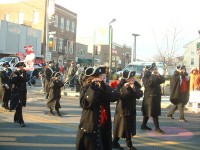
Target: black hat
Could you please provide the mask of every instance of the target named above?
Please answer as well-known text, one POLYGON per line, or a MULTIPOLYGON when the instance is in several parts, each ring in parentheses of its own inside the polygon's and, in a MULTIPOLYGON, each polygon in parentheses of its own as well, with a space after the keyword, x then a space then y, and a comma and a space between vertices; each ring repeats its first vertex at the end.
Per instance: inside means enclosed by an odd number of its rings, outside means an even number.
POLYGON ((50 60, 52 61, 48 61, 47 64, 51 64, 54 63, 54 60, 50 60))
POLYGON ((134 77, 136 72, 137 71, 132 71, 124 70, 122 74, 122 76, 124 79, 128 79, 134 77))
POLYGON ((178 64, 177 69, 186 69, 185 65, 179 65, 178 64))
POLYGON ((6 66, 10 67, 10 65, 8 61, 5 62, 1 65, 4 67, 6 66))
POLYGON ((52 75, 52 77, 57 77, 61 75, 60 72, 56 72, 54 71, 52 75))
POLYGON ((90 76, 93 72, 94 69, 91 67, 87 67, 87 69, 85 71, 85 76, 90 76))
POLYGON ((156 67, 156 63, 153 63, 150 65, 145 66, 146 69, 149 70, 150 70, 156 67))
POLYGON ((106 72, 106 66, 97 66, 99 67, 95 67, 91 75, 94 76, 98 76, 102 74, 105 74, 106 72))
POLYGON ((19 62, 18 62, 13 65, 14 67, 18 67, 21 66, 26 67, 25 63, 21 61, 19 62))

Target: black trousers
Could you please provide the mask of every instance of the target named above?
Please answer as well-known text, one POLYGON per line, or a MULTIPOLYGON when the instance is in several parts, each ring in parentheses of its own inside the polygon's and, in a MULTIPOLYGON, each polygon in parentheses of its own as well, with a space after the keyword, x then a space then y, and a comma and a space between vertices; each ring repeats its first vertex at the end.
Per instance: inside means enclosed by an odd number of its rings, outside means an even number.
MULTIPOLYGON (((155 129, 159 129, 160 128, 159 125, 159 121, 158 116, 153 116, 155 117, 152 116, 153 121, 155 128, 155 129)), ((149 119, 149 117, 145 116, 144 115, 143 120, 142 126, 146 126, 147 123, 149 119)))
POLYGON ((14 116, 14 120, 15 122, 24 123, 22 112, 22 105, 19 103, 16 108, 16 111, 14 116))

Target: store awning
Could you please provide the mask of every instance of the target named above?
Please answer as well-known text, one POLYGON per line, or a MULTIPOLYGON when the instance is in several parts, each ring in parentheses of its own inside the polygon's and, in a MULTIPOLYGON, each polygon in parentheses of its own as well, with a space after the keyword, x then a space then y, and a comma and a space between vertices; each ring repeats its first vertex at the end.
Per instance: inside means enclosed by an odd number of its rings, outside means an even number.
POLYGON ((76 63, 80 63, 81 65, 81 63, 86 64, 91 64, 92 63, 92 59, 90 59, 78 58, 78 62, 76 63))

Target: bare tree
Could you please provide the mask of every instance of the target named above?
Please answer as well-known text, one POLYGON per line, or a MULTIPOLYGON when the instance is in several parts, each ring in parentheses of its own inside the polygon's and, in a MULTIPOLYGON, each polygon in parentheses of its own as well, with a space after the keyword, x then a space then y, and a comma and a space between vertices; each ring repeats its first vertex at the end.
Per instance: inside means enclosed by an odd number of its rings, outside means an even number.
POLYGON ((155 34, 153 31, 156 47, 158 51, 158 53, 154 56, 154 60, 156 61, 163 62, 168 66, 172 66, 176 65, 177 62, 176 61, 177 59, 176 58, 181 55, 178 55, 177 52, 181 45, 181 41, 180 34, 182 30, 176 27, 175 28, 166 30, 162 35, 164 37, 157 39, 155 34), (160 40, 162 41, 159 41, 160 40))

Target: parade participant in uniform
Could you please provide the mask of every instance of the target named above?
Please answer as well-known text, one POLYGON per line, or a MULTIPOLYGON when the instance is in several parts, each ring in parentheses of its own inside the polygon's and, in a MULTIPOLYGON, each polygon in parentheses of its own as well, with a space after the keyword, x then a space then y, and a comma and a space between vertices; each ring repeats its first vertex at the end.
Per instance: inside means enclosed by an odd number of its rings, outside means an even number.
POLYGON ((54 61, 52 61, 54 60, 50 61, 49 60, 48 65, 45 70, 44 74, 45 82, 44 81, 45 85, 44 84, 45 87, 45 94, 46 94, 45 98, 48 99, 49 93, 49 88, 50 80, 54 71, 55 71, 54 68, 54 61))
POLYGON ((162 115, 161 114, 161 94, 162 96, 160 84, 164 83, 165 82, 165 78, 159 74, 155 63, 151 63, 153 64, 146 69, 148 69, 145 74, 143 80, 144 88, 144 96, 141 109, 143 114, 143 121, 141 127, 142 130, 150 130, 152 129, 148 127, 147 124, 149 117, 152 117, 154 124, 155 128, 155 132, 159 134, 164 134, 165 132, 159 128, 159 120, 158 116, 162 115))
POLYGON ((113 132, 113 137, 114 137, 112 145, 113 148, 122 149, 123 149, 118 142, 120 138, 125 138, 126 142, 126 144, 129 150, 136 150, 136 148, 132 146, 132 142, 131 140, 132 136, 136 135, 136 99, 138 99, 143 96, 143 93, 141 89, 140 91, 141 85, 134 79, 135 73, 135 71, 131 71, 125 70, 122 74, 122 78, 120 82, 117 86, 120 90, 121 91, 121 95, 120 100, 117 101, 115 113, 114 117, 113 132))
POLYGON ((54 115, 53 110, 54 108, 56 111, 58 116, 62 117, 59 111, 59 110, 61 107, 60 103, 61 93, 61 89, 64 85, 62 81, 60 80, 61 76, 62 75, 58 72, 54 72, 52 75, 52 78, 51 79, 49 89, 50 87, 49 97, 47 102, 47 106, 50 110, 49 114, 52 115, 54 115))
POLYGON ((28 82, 30 78, 29 73, 28 75, 24 69, 26 66, 24 63, 25 62, 19 62, 14 65, 14 67, 18 68, 13 72, 12 73, 10 78, 11 88, 11 92, 10 109, 12 110, 16 110, 14 117, 14 122, 15 122, 19 123, 21 127, 23 127, 25 126, 22 113, 22 107, 24 107, 26 106, 27 90, 26 82, 28 82))
POLYGON ((110 106, 110 102, 113 102, 119 99, 119 92, 114 90, 105 83, 106 82, 105 67, 102 66, 98 66, 100 67, 86 69, 86 74, 87 78, 84 81, 83 86, 81 90, 80 97, 80 102, 82 109, 82 113, 81 117, 77 136, 76 147, 77 150, 110 150, 112 149, 111 118, 110 106))
POLYGON ((187 122, 187 121, 184 116, 184 108, 187 103, 189 100, 189 78, 187 73, 186 70, 185 66, 183 66, 179 65, 175 71, 173 75, 170 80, 170 100, 173 105, 174 103, 174 105, 170 111, 168 112, 167 117, 171 118, 169 119, 174 119, 173 115, 176 110, 178 109, 179 111, 179 121, 182 122, 187 122))
POLYGON ((3 66, 2 75, 2 81, 4 89, 3 103, 3 107, 7 110, 9 109, 8 103, 10 99, 11 89, 10 80, 9 78, 12 72, 13 71, 9 68, 10 66, 8 62, 5 62, 1 65, 3 66))

